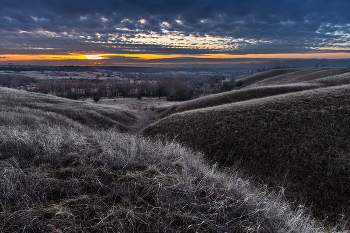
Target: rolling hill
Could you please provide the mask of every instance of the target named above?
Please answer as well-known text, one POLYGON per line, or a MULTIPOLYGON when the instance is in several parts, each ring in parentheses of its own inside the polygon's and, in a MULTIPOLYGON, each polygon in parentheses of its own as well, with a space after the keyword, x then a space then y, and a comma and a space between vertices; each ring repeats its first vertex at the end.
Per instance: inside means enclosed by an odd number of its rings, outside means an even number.
POLYGON ((282 94, 301 91, 340 85, 350 84, 350 69, 346 68, 328 68, 326 69, 311 69, 292 71, 288 69, 283 72, 276 70, 268 71, 258 74, 252 75, 253 79, 257 77, 270 77, 262 81, 258 81, 245 88, 227 92, 205 96, 201 98, 191 100, 171 106, 161 108, 157 108, 158 118, 162 118, 174 113, 203 108, 215 106, 237 102, 260 98, 282 94), (298 81, 294 83, 291 81, 298 81))
MULTIPOLYGON (((350 165, 349 148, 350 122, 350 85, 340 85, 277 95, 210 107, 176 113, 164 118, 144 129, 143 135, 158 137, 162 136, 169 140, 174 140, 195 150, 203 152, 208 160, 226 167, 234 165, 238 166, 260 183, 266 184, 270 187, 284 187, 287 198, 298 203, 304 203, 321 219, 326 217, 333 222, 341 219, 344 212, 348 217, 350 213, 350 185, 349 175, 350 165)), ((323 78, 313 83, 329 85, 349 83, 348 75, 344 74, 328 78, 323 78)))
POLYGON ((125 133, 136 121, 135 112, 58 98, 56 97, 0 88, 0 232, 7 232, 326 232, 331 230, 309 216, 307 210, 302 206, 294 209, 284 198, 283 193, 274 193, 262 186, 254 186, 248 179, 242 178, 237 170, 224 171, 215 166, 210 166, 203 161, 203 155, 173 142, 152 141, 140 136, 125 133))
MULTIPOLYGON (((285 74, 271 76, 260 81, 256 81, 247 87, 257 87, 273 85, 281 85, 290 84, 309 81, 316 79, 318 79, 332 76, 350 72, 350 68, 311 68, 309 69, 305 69, 297 70, 293 72, 289 72, 285 74)), ((251 80, 249 77, 246 79, 251 80)), ((262 75, 264 74, 263 72, 262 75)))
MULTIPOLYGON (((13 112, 13 114, 25 114, 26 111, 31 111, 35 110, 37 113, 33 118, 39 117, 40 115, 49 113, 58 115, 64 118, 67 118, 91 127, 100 128, 109 128, 113 127, 117 128, 119 132, 124 132, 128 131, 129 127, 137 121, 137 117, 134 112, 118 108, 115 108, 86 103, 81 101, 75 101, 54 96, 28 92, 5 88, 0 88, 1 92, 0 105, 4 109, 13 112)), ((2 120, 6 122, 6 118, 2 120)), ((31 122, 27 123, 31 125, 31 122)))

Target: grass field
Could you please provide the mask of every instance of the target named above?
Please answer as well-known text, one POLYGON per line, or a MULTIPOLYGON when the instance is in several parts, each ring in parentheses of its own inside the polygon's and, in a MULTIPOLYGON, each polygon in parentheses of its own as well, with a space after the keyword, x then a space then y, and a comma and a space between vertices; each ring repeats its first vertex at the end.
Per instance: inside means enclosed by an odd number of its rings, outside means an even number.
POLYGON ((0 232, 340 232, 345 232, 349 229, 350 201, 350 156, 349 136, 350 132, 350 74, 347 68, 291 69, 267 71, 245 78, 241 89, 179 103, 171 103, 158 99, 133 100, 129 99, 102 99, 98 104, 91 101, 76 101, 50 96, 0 87, 0 232))
POLYGON ((283 192, 272 192, 263 186, 253 186, 249 180, 242 178, 237 169, 223 170, 205 163, 202 154, 181 146, 174 142, 152 141, 143 137, 121 132, 126 130, 135 120, 134 112, 76 101, 71 101, 50 96, 0 88, 0 232, 328 232, 332 230, 309 216, 307 209, 302 206, 293 209, 285 200, 283 192), (112 125, 106 130, 105 122, 112 125))
POLYGON ((173 139, 196 150, 203 152, 210 161, 226 166, 237 165, 249 175, 253 176, 260 183, 267 184, 271 187, 285 187, 285 193, 288 199, 300 203, 305 202, 308 207, 312 208, 314 214, 321 219, 326 217, 331 221, 337 221, 343 217, 342 212, 348 216, 350 212, 349 186, 350 152, 349 140, 350 130, 350 85, 342 85, 333 87, 321 88, 262 98, 188 111, 171 115, 151 125, 143 131, 144 135, 154 136, 162 134, 169 140, 173 139))
MULTIPOLYGON (((121 132, 126 132, 130 126, 134 124, 137 120, 137 117, 134 112, 119 108, 102 106, 95 104, 91 104, 80 101, 75 101, 48 95, 27 92, 12 90, 14 89, 1 88, 1 93, 0 104, 5 111, 10 111, 14 114, 25 114, 26 111, 36 110, 37 114, 33 118, 39 117, 42 114, 50 113, 59 115, 59 116, 70 119, 88 126, 98 128, 108 128, 115 127, 121 132)), ((3 121, 11 120, 6 116, 4 116, 3 121)))
POLYGON ((303 69, 291 68, 293 69, 276 69, 263 72, 252 75, 239 80, 242 82, 242 87, 245 87, 257 82, 273 77, 275 77, 286 74, 296 72, 303 69))
MULTIPOLYGON (((311 81, 311 80, 323 78, 350 72, 350 68, 312 68, 308 69, 305 69, 297 70, 293 72, 288 72, 288 73, 270 77, 264 79, 260 81, 255 82, 248 87, 257 87, 275 85, 279 85, 292 84, 302 82, 311 81)), ((248 77, 248 79, 252 79, 250 78, 248 77)))
POLYGON ((287 93, 291 92, 295 92, 304 90, 313 89, 320 87, 320 83, 300 83, 302 84, 280 85, 270 86, 266 86, 254 88, 248 88, 232 91, 216 94, 210 95, 200 98, 191 100, 181 103, 175 104, 171 106, 160 107, 155 110, 159 114, 157 118, 162 118, 174 113, 184 112, 185 111, 216 106, 231 103, 239 102, 253 99, 265 97, 287 93))
POLYGON ((253 75, 247 78, 249 80, 255 80, 255 83, 241 89, 207 96, 200 98, 187 101, 169 106, 159 107, 155 109, 158 114, 157 118, 162 118, 174 113, 184 112, 185 111, 209 107, 238 102, 271 96, 293 92, 316 89, 318 88, 350 84, 350 68, 325 68, 323 69, 311 69, 299 70, 295 69, 277 70, 273 70, 253 75), (258 81, 263 78, 265 80, 258 81))

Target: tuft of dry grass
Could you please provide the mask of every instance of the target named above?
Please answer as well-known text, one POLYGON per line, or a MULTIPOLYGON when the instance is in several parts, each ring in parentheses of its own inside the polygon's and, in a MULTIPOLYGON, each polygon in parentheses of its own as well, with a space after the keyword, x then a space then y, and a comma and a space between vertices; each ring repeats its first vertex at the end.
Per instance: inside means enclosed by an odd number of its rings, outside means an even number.
MULTIPOLYGON (((1 232, 46 232, 50 231, 65 232, 162 232, 166 231, 187 232, 215 231, 246 232, 322 232, 326 229, 306 215, 303 207, 294 212, 283 199, 283 194, 271 194, 266 190, 253 188, 248 181, 241 178, 234 171, 230 174, 219 172, 216 168, 205 165, 201 159, 201 155, 190 151, 175 143, 152 142, 148 140, 111 131, 83 131, 80 135, 65 134, 63 130, 50 129, 57 143, 37 151, 36 147, 48 135, 41 131, 34 134, 27 133, 20 135, 15 131, 9 130, 17 134, 22 142, 16 141, 18 153, 2 157, 0 181, 1 188, 0 199, 1 206, 0 217, 1 232), (36 151, 35 156, 27 156, 28 151, 36 151)), ((1 153, 6 155, 7 151, 2 146, 1 153)), ((14 138, 9 138, 7 143, 14 138)))
MULTIPOLYGON (((0 89, 0 95, 4 94, 9 100, 17 99, 16 108, 2 99, 0 106, 0 190, 0 232, 7 232, 326 232, 330 230, 309 216, 306 209, 301 206, 293 210, 285 200, 283 191, 275 193, 268 191, 266 187, 254 187, 248 179, 242 178, 236 170, 226 171, 220 170, 216 165, 210 166, 203 161, 203 155, 184 147, 173 141, 168 142, 154 141, 143 137, 120 133, 117 129, 92 128, 63 114, 40 108, 29 108, 16 97, 9 94, 8 90, 0 89)), ((20 92, 23 101, 32 98, 30 93, 26 99, 20 92)), ((37 98, 45 103, 44 96, 37 98)), ((12 92, 15 96, 19 92, 12 92)))
POLYGON ((173 139, 196 150, 202 151, 210 161, 226 166, 237 164, 248 174, 253 176, 256 181, 266 184, 270 187, 284 187, 287 198, 298 203, 305 203, 320 220, 328 217, 328 221, 334 223, 340 220, 345 213, 347 219, 350 214, 350 182, 349 178, 350 162, 350 143, 349 139, 350 131, 350 84, 341 86, 316 89, 251 100, 230 104, 184 112, 171 115, 151 125, 143 131, 144 135, 154 136, 162 134, 169 140, 173 139))

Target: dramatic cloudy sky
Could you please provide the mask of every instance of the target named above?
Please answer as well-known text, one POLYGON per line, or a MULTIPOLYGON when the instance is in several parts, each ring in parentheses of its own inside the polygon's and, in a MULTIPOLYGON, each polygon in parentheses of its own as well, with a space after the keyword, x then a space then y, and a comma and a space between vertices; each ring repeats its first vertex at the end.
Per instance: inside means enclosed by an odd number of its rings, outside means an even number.
POLYGON ((170 65, 209 64, 227 65, 261 61, 271 59, 318 58, 337 59, 350 58, 350 0, 229 0, 58 0, 0 0, 0 63, 5 64, 12 62, 16 64, 47 64, 86 65, 90 64, 151 66, 170 65))

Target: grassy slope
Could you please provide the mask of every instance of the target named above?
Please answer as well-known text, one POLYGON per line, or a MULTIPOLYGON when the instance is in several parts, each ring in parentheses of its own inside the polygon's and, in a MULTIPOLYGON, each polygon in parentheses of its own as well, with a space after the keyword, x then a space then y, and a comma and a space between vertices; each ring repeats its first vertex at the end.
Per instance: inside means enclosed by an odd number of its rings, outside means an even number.
POLYGON ((305 200, 308 206, 313 206, 314 213, 321 218, 327 216, 332 220, 340 219, 342 211, 350 215, 350 180, 349 176, 350 166, 350 145, 349 141, 350 129, 350 85, 336 87, 324 88, 281 95, 190 111, 174 114, 155 123, 144 130, 142 134, 154 136, 160 134, 185 144, 195 149, 203 151, 210 160, 225 165, 240 163, 241 168, 262 182, 275 187, 282 186, 286 187, 285 194, 292 200, 296 199, 305 200))
POLYGON ((14 89, 0 88, 1 93, 0 106, 8 111, 12 111, 16 112, 19 107, 22 111, 35 109, 46 113, 49 112, 58 114, 91 127, 102 128, 107 128, 114 127, 123 132, 127 131, 129 127, 137 121, 137 117, 133 112, 122 109, 102 106, 95 104, 90 104, 83 102, 60 98, 54 96, 15 90, 14 89))
MULTIPOLYGON (((266 190, 254 188, 248 181, 240 178, 236 172, 226 173, 219 172, 215 167, 210 167, 203 163, 201 154, 193 152, 174 143, 151 142, 143 138, 117 132, 116 128, 110 130, 93 128, 94 123, 74 120, 70 114, 63 114, 55 108, 71 110, 73 106, 87 115, 102 109, 80 102, 0 88, 0 232, 173 232, 325 232, 324 228, 305 214, 303 207, 293 212, 287 203, 282 200, 283 195, 270 194, 266 190)), ((103 122, 105 117, 100 113, 100 117, 103 122)))
POLYGON ((245 87, 257 82, 273 77, 274 77, 290 73, 293 73, 298 71, 302 69, 298 69, 292 68, 294 69, 279 69, 271 70, 255 74, 249 76, 245 78, 240 80, 241 82, 242 80, 242 87, 245 87))
POLYGON ((350 72, 350 68, 315 68, 313 69, 303 69, 299 71, 294 72, 281 75, 268 78, 261 81, 256 82, 249 86, 250 87, 257 87, 275 85, 282 85, 295 83, 309 81, 322 78, 341 74, 350 72))
MULTIPOLYGON (((157 109, 160 119, 171 114, 191 110, 215 106, 265 97, 287 93, 332 86, 348 84, 350 83, 350 69, 346 68, 331 68, 329 69, 307 69, 304 71, 298 71, 269 78, 261 82, 258 82, 252 85, 248 88, 206 96, 204 97, 188 101, 173 106, 157 109), (299 83, 291 83, 296 80, 299 83), (271 86, 265 86, 265 84, 269 84, 271 86), (283 86, 278 84, 283 83, 283 86), (257 86, 252 88, 255 84, 257 86)), ((263 76, 270 76, 274 74, 280 74, 278 73, 272 73, 268 71, 261 74, 263 76)))
POLYGON ((305 82, 303 83, 315 84, 320 85, 324 87, 337 86, 341 85, 350 84, 350 72, 346 72, 346 73, 335 75, 314 79, 305 82))
POLYGON ((210 95, 196 99, 191 100, 175 105, 167 107, 159 108, 156 110, 159 114, 158 118, 162 118, 174 113, 184 112, 185 111, 203 108, 221 105, 231 103, 244 101, 259 98, 282 94, 291 92, 295 92, 305 90, 318 88, 321 85, 317 83, 306 83, 304 84, 290 85, 272 86, 253 88, 242 89, 233 91, 210 95))

